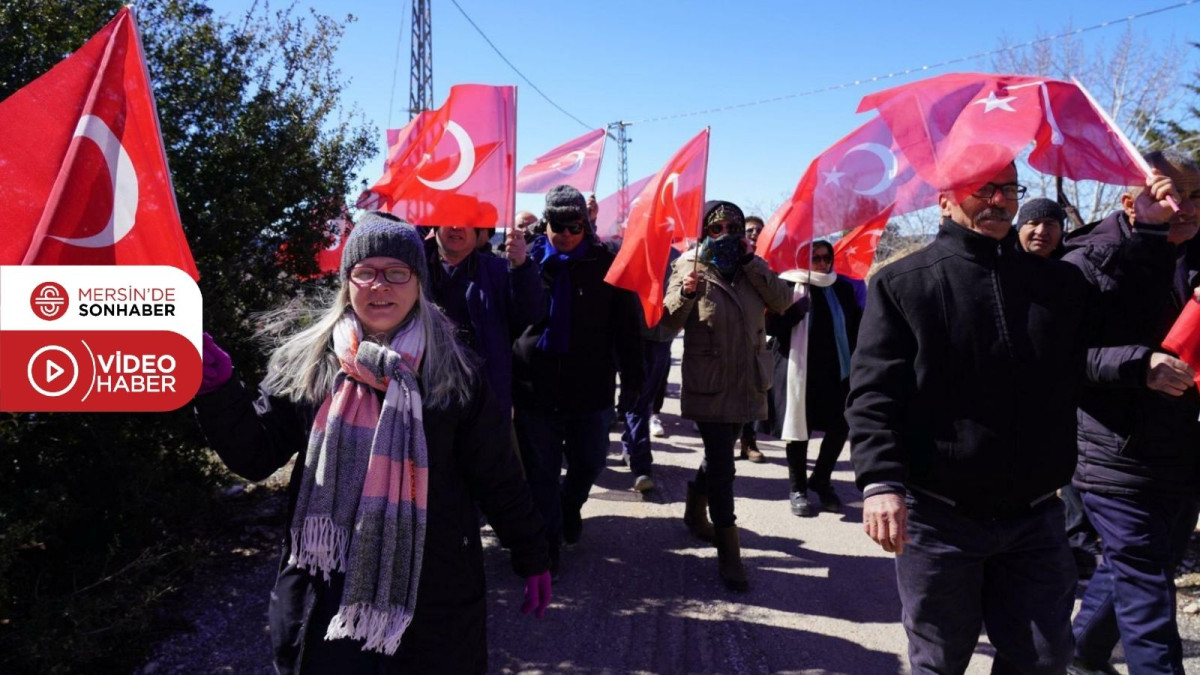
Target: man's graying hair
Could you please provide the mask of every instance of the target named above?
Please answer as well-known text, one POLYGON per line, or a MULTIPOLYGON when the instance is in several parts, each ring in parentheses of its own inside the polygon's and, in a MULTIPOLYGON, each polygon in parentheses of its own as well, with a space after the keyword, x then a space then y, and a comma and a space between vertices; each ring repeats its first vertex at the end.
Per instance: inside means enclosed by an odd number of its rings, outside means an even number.
MULTIPOLYGON (((1147 153, 1143 155, 1151 167, 1165 174, 1200 173, 1200 166, 1195 159, 1184 153, 1174 149, 1166 149, 1147 153)), ((1146 186, 1142 184, 1128 186, 1126 191, 1134 200, 1143 192, 1146 186)))

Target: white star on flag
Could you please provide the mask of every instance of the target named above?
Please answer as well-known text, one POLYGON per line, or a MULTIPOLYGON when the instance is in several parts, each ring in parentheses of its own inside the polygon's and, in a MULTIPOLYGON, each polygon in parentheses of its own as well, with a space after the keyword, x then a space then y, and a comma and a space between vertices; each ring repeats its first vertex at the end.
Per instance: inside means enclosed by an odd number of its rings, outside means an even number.
POLYGON ((835 167, 829 171, 824 173, 825 181, 825 185, 835 185, 840 186, 840 178, 846 175, 844 172, 841 172, 835 167))
POLYGON ((997 98, 995 92, 990 92, 987 98, 974 101, 972 104, 983 104, 985 114, 990 112, 995 109, 999 109, 1011 112, 1016 112, 1014 108, 1008 104, 1017 98, 1016 96, 1010 96, 1002 98, 997 98))

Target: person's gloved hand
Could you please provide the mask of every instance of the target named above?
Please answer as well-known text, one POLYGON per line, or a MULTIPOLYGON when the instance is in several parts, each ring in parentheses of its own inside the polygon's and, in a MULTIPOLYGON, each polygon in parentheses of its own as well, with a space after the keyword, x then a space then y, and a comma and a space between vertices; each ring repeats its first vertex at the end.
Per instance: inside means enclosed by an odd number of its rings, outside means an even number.
POLYGON ((232 376, 232 363, 229 355, 217 345, 211 335, 206 332, 203 335, 202 353, 203 359, 202 379, 198 394, 206 394, 216 390, 227 382, 232 376))
POLYGON ((534 613, 537 618, 542 618, 551 601, 551 576, 549 570, 540 574, 526 578, 524 593, 524 602, 520 610, 522 614, 534 613))

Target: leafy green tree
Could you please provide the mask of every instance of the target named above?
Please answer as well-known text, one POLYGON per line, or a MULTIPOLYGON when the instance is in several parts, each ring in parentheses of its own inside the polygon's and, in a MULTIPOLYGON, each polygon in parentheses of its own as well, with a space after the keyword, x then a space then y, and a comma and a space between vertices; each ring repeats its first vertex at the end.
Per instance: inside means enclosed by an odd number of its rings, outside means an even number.
MULTIPOLYGON (((327 238, 326 222, 342 214, 355 170, 373 153, 371 127, 339 104, 344 81, 331 62, 347 21, 293 8, 274 11, 261 2, 234 21, 219 18, 199 0, 146 0, 138 5, 138 17, 182 222, 198 266, 205 303, 205 326, 234 356, 238 372, 250 382, 261 376, 265 358, 250 340, 255 312, 271 309, 323 282, 298 282, 297 278, 315 273, 314 254, 327 238)), ((129 671, 156 636, 151 611, 192 560, 194 534, 221 516, 214 486, 227 478, 206 449, 189 410, 166 414, 0 414, 0 672, 129 671)), ((0 0, 0 100, 45 72, 109 21, 124 3, 113 0, 0 0)))

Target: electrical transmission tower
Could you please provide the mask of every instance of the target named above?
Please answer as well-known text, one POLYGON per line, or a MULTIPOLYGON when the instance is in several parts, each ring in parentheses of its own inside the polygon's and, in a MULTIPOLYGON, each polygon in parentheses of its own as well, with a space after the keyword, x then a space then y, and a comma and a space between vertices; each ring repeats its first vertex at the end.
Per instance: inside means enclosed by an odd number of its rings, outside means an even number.
POLYGON ((410 88, 409 107, 410 119, 420 112, 433 108, 432 32, 431 23, 431 8, 432 0, 412 0, 412 30, 410 68, 410 88))
POLYGON ((630 124, 618 121, 609 124, 609 130, 615 130, 615 138, 610 132, 610 137, 614 137, 618 145, 619 197, 619 207, 618 222, 624 222, 628 219, 630 198, 628 194, 629 179, 628 170, 627 146, 631 141, 627 135, 626 129, 630 124))

